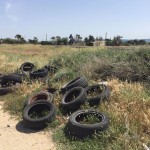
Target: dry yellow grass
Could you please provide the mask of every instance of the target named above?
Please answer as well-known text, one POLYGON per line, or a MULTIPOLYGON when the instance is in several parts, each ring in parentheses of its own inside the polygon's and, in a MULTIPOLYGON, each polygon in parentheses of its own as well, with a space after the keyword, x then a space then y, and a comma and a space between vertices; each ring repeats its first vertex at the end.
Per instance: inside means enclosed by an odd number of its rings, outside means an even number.
POLYGON ((133 134, 133 138, 137 138, 137 142, 142 143, 142 141, 147 143, 149 141, 150 135, 150 98, 144 91, 144 86, 139 83, 133 83, 121 82, 115 79, 110 81, 109 80, 108 84, 111 88, 111 96, 109 102, 107 103, 102 104, 101 110, 103 110, 109 112, 113 118, 115 118, 112 123, 117 127, 118 125, 118 127, 122 124, 127 128, 126 132, 119 138, 124 138, 130 142, 131 142, 131 135, 129 134, 133 134))

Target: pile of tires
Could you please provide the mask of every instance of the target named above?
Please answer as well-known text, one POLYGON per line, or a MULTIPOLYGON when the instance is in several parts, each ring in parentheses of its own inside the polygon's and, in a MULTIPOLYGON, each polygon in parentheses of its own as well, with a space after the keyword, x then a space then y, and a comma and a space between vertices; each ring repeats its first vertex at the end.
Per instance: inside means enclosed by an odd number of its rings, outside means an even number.
POLYGON ((47 78, 44 78, 48 76, 48 73, 53 74, 59 69, 53 66, 47 65, 46 65, 40 69, 37 69, 35 65, 33 63, 29 62, 25 62, 20 66, 19 70, 15 71, 15 73, 7 74, 3 75, 5 74, 0 74, 0 96, 5 95, 12 92, 17 88, 18 88, 18 84, 20 84, 22 83, 24 79, 41 79, 40 81, 44 83, 47 81, 47 78))
POLYGON ((87 103, 88 103, 90 107, 97 106, 103 101, 109 98, 110 94, 110 90, 109 87, 104 84, 97 84, 88 86, 88 82, 86 78, 84 77, 79 77, 75 79, 66 84, 61 88, 61 92, 63 96, 60 106, 61 107, 63 111, 68 112, 68 114, 72 113, 69 118, 69 120, 64 130, 66 135, 69 136, 80 139, 92 136, 93 134, 104 130, 108 128, 109 121, 108 117, 103 112, 99 112, 94 110, 84 110, 80 109, 82 104, 87 103), (91 115, 96 116, 97 122, 95 123, 90 124, 86 123, 80 123, 89 115, 91 115))
MULTIPOLYGON (((55 120, 56 110, 56 109, 53 103, 54 96, 53 95, 56 91, 56 89, 52 88, 47 88, 42 91, 30 96, 28 100, 25 101, 22 114, 23 120, 24 125, 29 128, 38 130, 43 128, 47 126, 47 123, 50 123, 54 121, 55 120)), ((47 65, 40 69, 37 69, 35 65, 33 63, 29 62, 24 62, 20 67, 15 73, 7 74, 9 75, 4 75, 0 74, 0 96, 7 95, 5 94, 11 93, 17 89, 19 85, 23 82, 24 79, 44 79, 47 75, 48 77, 48 73, 55 73, 57 70, 57 68, 52 66, 47 65)))
POLYGON ((49 73, 54 74, 59 69, 55 67, 50 65, 46 65, 43 67, 39 69, 37 69, 35 65, 33 63, 29 62, 27 62, 23 63, 20 67, 20 71, 21 69, 22 74, 27 75, 29 75, 31 79, 36 79, 43 78, 49 75, 47 74, 49 73))
POLYGON ((88 83, 86 78, 84 77, 79 77, 75 79, 66 84, 61 88, 61 92, 63 95, 63 97, 60 105, 63 109, 67 111, 71 111, 78 110, 82 104, 87 103, 92 107, 93 106, 99 105, 101 102, 109 98, 110 95, 110 91, 109 87, 104 84, 97 84, 88 86, 88 83), (95 91, 97 92, 96 95, 92 95, 92 97, 89 97, 90 94, 95 92, 95 91))
POLYGON ((53 95, 50 93, 43 91, 36 93, 30 97, 28 98, 30 99, 26 100, 24 105, 22 115, 24 126, 31 129, 35 130, 39 130, 45 128, 48 124, 49 123, 53 122, 55 120, 56 112, 56 108, 52 102, 53 102, 53 95))
MULTIPOLYGON (((62 94, 62 99, 60 105, 61 109, 68 114, 70 114, 69 119, 64 131, 66 136, 70 136, 76 138, 82 139, 87 137, 91 137, 95 133, 100 132, 108 128, 109 123, 109 119, 105 113, 94 110, 84 110, 80 107, 84 104, 87 103, 90 107, 97 106, 102 102, 109 98, 110 94, 110 88, 104 84, 88 85, 88 80, 84 77, 78 77, 64 85, 60 90, 60 92, 58 92, 62 94), (96 122, 88 122, 88 117, 90 116, 95 117, 96 122)), ((40 92, 34 94, 29 97, 25 102, 23 108, 22 115, 24 126, 31 129, 37 130, 45 128, 48 124, 53 122, 56 117, 56 108, 54 104, 53 105, 54 99, 54 94, 57 93, 57 89, 48 87, 44 89, 40 92)), ((7 75, 0 75, 0 95, 5 95, 14 91, 23 81, 24 77, 28 77, 31 79, 42 79, 46 77, 51 74, 54 74, 58 69, 55 67, 47 65, 40 69, 37 69, 34 64, 29 62, 26 62, 21 65, 20 69, 21 73, 20 72, 14 73, 7 75)))

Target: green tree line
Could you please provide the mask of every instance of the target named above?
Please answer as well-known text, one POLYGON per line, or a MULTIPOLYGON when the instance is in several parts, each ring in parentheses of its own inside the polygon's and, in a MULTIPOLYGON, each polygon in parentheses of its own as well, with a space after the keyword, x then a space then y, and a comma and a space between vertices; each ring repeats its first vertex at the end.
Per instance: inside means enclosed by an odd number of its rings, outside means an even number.
POLYGON ((78 45, 93 46, 95 41, 105 41, 106 46, 124 46, 137 45, 141 45, 150 44, 150 43, 148 43, 144 40, 140 39, 140 40, 135 39, 133 40, 122 40, 123 37, 118 35, 116 36, 112 39, 104 39, 101 37, 97 37, 95 38, 94 36, 90 35, 87 37, 86 37, 83 39, 80 34, 77 34, 74 36, 71 34, 67 37, 54 36, 52 37, 48 40, 43 41, 39 41, 37 37, 33 37, 33 39, 29 39, 27 40, 19 34, 18 34, 16 35, 15 35, 14 39, 10 38, 6 38, 2 39, 1 37, 0 42, 0 44, 33 44, 50 45, 78 45))

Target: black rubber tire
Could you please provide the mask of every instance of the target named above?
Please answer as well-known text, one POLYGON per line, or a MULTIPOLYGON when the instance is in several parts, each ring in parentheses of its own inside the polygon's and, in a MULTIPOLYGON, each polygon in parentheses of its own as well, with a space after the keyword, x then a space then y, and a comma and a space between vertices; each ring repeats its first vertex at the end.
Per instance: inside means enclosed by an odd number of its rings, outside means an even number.
POLYGON ((19 73, 13 73, 10 75, 17 75, 22 77, 22 78, 26 76, 25 74, 19 73))
POLYGON ((0 90, 0 96, 1 96, 11 93, 16 89, 18 88, 18 85, 14 85, 14 86, 5 87, 1 87, 0 90))
POLYGON ((0 96, 2 96, 12 92, 13 91, 12 87, 3 87, 1 88, 0 89, 0 96))
POLYGON ((24 107, 25 109, 26 105, 28 105, 40 100, 45 100, 50 102, 54 102, 53 101, 54 98, 52 94, 44 91, 40 91, 42 92, 39 92, 35 94, 30 97, 29 98, 29 99, 25 101, 24 107))
POLYGON ((44 68, 40 69, 33 71, 30 73, 30 77, 34 79, 38 78, 42 78, 47 76, 48 74, 48 70, 44 68))
POLYGON ((55 67, 50 65, 46 65, 43 67, 47 69, 49 73, 56 73, 58 69, 58 68, 55 67))
POLYGON ((18 75, 14 74, 9 74, 11 75, 4 75, 1 79, 1 83, 2 87, 6 87, 4 86, 8 87, 7 86, 15 85, 17 83, 22 83, 22 77, 18 75))
POLYGON ((56 113, 56 109, 54 105, 51 102, 47 101, 43 100, 45 101, 41 100, 43 101, 36 101, 36 102, 26 106, 23 111, 23 114, 22 114, 24 126, 29 127, 27 128, 38 130, 46 127, 47 125, 47 123, 53 122, 55 118, 56 113), (37 111, 38 112, 42 110, 43 108, 44 110, 44 108, 50 111, 49 112, 46 116, 45 116, 41 118, 35 119, 30 117, 29 115, 32 114, 33 111, 37 111))
POLYGON ((91 110, 81 110, 77 111, 70 115, 68 123, 64 131, 65 131, 65 134, 70 137, 73 137, 78 139, 82 139, 87 137, 91 137, 94 133, 97 133, 104 130, 108 128, 109 123, 109 119, 108 118, 104 113, 91 110), (100 122, 93 124, 83 124, 77 121, 84 119, 83 118, 88 115, 90 114, 91 115, 95 115, 98 119, 99 117, 100 122))
POLYGON ((33 63, 29 62, 24 62, 26 63, 23 63, 20 67, 21 72, 24 74, 26 74, 34 70, 35 69, 35 65, 33 63), (26 67, 27 67, 27 68, 26 69, 26 67))
POLYGON ((5 75, 1 74, 0 74, 0 85, 2 82, 2 77, 5 75))
POLYGON ((61 88, 61 93, 63 94, 67 91, 72 88, 77 87, 79 86, 84 88, 88 86, 88 82, 86 78, 84 77, 78 77, 76 78, 65 85, 61 88))
POLYGON ((86 92, 85 92, 84 88, 80 87, 75 87, 66 92, 62 99, 61 104, 61 108, 62 106, 63 110, 67 111, 71 111, 71 112, 76 110, 79 109, 82 104, 85 103, 87 96, 86 92), (75 98, 72 100, 70 99, 75 98))
POLYGON ((85 90, 87 94, 87 102, 88 102, 90 106, 98 105, 101 101, 108 99, 110 95, 110 90, 108 86, 104 84, 94 84, 96 85, 89 86, 85 88, 85 90), (95 89, 101 89, 100 93, 97 95, 93 97, 89 98, 88 99, 88 95, 90 92, 94 92, 95 89))

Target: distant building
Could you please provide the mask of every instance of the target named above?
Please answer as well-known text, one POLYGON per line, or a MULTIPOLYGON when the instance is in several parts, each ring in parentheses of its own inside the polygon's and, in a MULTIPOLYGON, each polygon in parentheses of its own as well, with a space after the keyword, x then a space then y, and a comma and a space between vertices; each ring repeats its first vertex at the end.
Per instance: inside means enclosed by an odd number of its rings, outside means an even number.
POLYGON ((3 39, 0 39, 0 44, 3 44, 3 39))
POLYGON ((101 40, 97 39, 93 42, 93 46, 97 46, 104 47, 106 45, 104 40, 101 40))

